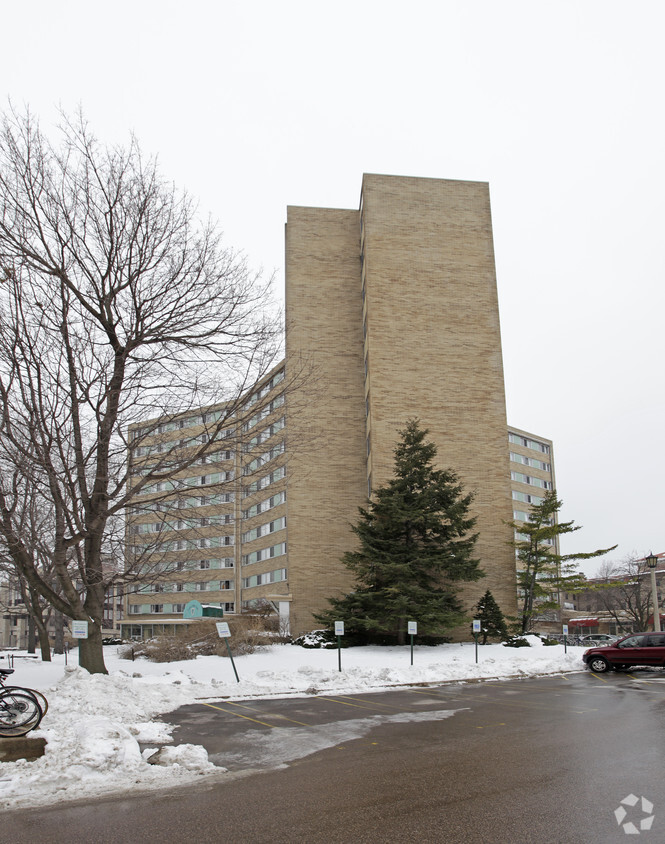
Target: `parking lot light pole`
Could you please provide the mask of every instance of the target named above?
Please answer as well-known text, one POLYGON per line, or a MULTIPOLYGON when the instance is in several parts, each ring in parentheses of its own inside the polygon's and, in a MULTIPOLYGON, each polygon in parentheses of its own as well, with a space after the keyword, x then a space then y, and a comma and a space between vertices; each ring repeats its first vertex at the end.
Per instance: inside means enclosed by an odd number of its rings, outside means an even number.
POLYGON ((658 557, 651 552, 646 556, 645 560, 650 570, 651 578, 651 586, 653 609, 653 623, 655 632, 660 632, 661 628, 660 623, 660 615, 657 592, 656 569, 658 562, 658 557))

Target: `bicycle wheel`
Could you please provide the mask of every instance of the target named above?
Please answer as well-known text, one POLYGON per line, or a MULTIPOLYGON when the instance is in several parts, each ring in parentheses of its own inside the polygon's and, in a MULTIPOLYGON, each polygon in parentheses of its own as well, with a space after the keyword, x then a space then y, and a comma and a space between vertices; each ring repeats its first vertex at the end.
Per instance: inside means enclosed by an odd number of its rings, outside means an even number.
POLYGON ((0 688, 0 693, 1 695, 3 690, 28 694, 30 696, 34 697, 39 705, 42 712, 42 716, 46 715, 48 708, 48 702, 45 696, 37 690, 24 687, 12 686, 5 686, 0 688))
POLYGON ((42 711, 36 698, 22 692, 5 691, 0 693, 0 729, 8 729, 19 728, 34 724, 31 729, 41 721, 42 711))
POLYGON ((34 720, 20 726, 10 727, 6 727, 0 726, 0 743, 3 737, 19 737, 28 733, 39 726, 40 720, 37 716, 34 720))

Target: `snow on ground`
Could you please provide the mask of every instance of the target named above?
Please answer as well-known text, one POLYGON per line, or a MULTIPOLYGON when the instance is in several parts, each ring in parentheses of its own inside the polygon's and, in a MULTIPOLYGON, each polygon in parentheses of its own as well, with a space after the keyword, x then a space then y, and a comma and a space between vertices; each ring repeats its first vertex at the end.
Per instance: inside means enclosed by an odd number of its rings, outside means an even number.
POLYGON ((160 720, 160 716, 186 704, 206 699, 302 696, 313 694, 367 692, 402 685, 562 673, 582 670, 581 648, 543 645, 536 637, 530 637, 533 647, 515 649, 493 644, 478 648, 478 665, 473 643, 414 648, 414 665, 410 665, 410 647, 369 647, 342 649, 342 672, 338 668, 338 651, 275 645, 235 659, 240 682, 236 681, 230 659, 212 656, 172 663, 151 663, 142 658, 133 662, 120 659, 117 647, 104 648, 109 675, 90 675, 76 665, 77 651, 70 653, 68 667, 58 655, 51 664, 35 659, 16 659, 11 683, 41 690, 49 699, 49 709, 39 729, 29 735, 47 738, 46 754, 38 760, 0 763, 0 809, 21 808, 145 788, 170 787, 187 784, 203 776, 225 776, 225 769, 212 765, 203 746, 183 745, 165 748, 159 765, 148 764, 147 757, 172 739, 170 726, 160 720), (139 743, 152 745, 142 752, 139 743))

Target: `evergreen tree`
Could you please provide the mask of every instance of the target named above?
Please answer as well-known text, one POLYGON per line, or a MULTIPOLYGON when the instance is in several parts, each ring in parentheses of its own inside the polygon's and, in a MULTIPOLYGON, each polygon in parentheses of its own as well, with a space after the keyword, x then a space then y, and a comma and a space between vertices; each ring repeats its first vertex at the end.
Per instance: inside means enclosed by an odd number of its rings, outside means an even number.
POLYGON ((500 608, 489 589, 488 589, 476 606, 476 619, 480 620, 481 625, 482 639, 481 644, 486 645, 488 638, 497 638, 501 640, 508 638, 508 630, 504 616, 500 608))
POLYGON ((341 560, 354 573, 357 583, 355 591, 339 599, 329 599, 332 609, 317 616, 317 621, 331 626, 334 620, 344 620, 348 633, 359 634, 366 640, 388 637, 404 644, 408 619, 418 621, 419 634, 438 636, 466 620, 457 593, 457 582, 478 580, 484 574, 479 567, 479 561, 472 557, 477 535, 471 532, 477 519, 468 515, 472 494, 464 494, 457 475, 451 470, 435 470, 432 463, 437 451, 434 444, 425 442, 427 430, 421 430, 417 420, 410 420, 401 434, 401 440, 395 448, 394 478, 376 491, 366 508, 359 508, 360 519, 352 529, 360 543, 360 550, 346 553, 341 560))
POLYGON ((573 521, 557 522, 557 515, 563 503, 557 499, 556 491, 548 491, 540 504, 532 506, 527 522, 511 522, 516 537, 512 542, 518 561, 518 586, 521 598, 520 624, 522 633, 529 632, 535 618, 544 612, 560 609, 559 593, 563 591, 578 592, 586 588, 586 578, 577 571, 577 561, 604 555, 618 546, 584 553, 561 554, 556 552, 556 541, 560 536, 577 531, 582 526, 575 526, 573 521))

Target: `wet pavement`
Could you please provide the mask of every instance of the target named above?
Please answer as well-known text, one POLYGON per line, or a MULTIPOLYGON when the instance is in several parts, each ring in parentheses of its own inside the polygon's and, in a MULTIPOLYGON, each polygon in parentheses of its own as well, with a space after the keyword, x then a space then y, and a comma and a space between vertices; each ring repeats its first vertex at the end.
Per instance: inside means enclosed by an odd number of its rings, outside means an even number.
POLYGON ((145 793, 134 798, 6 814, 0 840, 12 842, 94 840, 100 844, 113 841, 283 842, 309 844, 337 842, 539 842, 626 842, 628 835, 640 834, 639 841, 665 841, 665 789, 662 771, 665 749, 665 671, 636 671, 595 676, 589 672, 545 678, 418 687, 373 693, 246 701, 207 700, 163 717, 176 725, 175 742, 203 744, 214 762, 231 772, 190 788, 168 793, 145 793))

